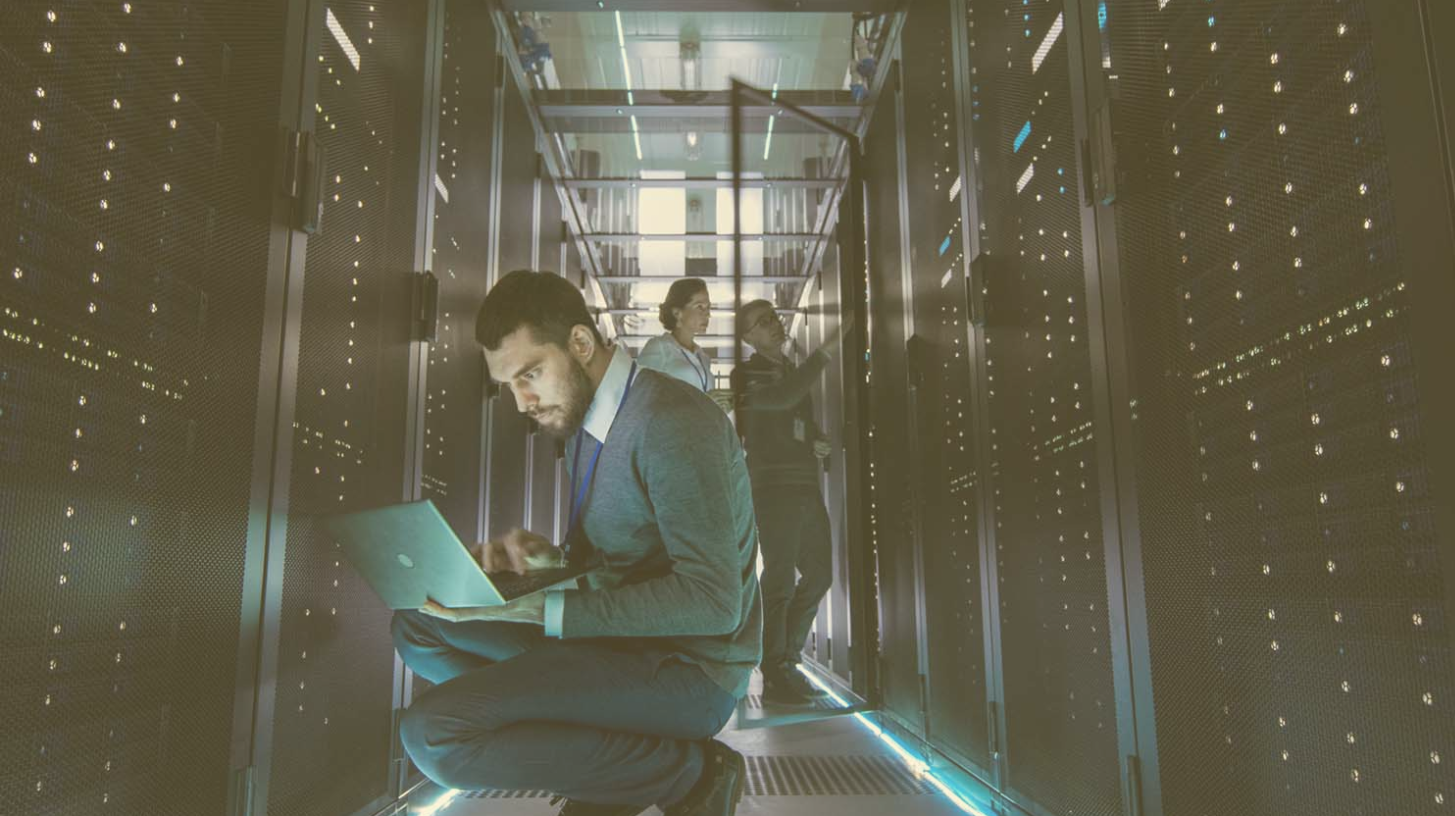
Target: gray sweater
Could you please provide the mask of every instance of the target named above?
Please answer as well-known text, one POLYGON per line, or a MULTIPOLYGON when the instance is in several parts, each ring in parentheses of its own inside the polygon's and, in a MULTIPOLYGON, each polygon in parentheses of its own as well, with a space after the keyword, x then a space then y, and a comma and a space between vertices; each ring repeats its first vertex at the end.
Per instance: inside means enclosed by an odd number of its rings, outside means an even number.
POLYGON ((751 490, 742 447, 725 413, 700 391, 658 372, 642 369, 612 425, 581 521, 585 535, 605 561, 608 569, 591 577, 591 588, 563 593, 561 636, 568 639, 607 637, 660 638, 668 649, 699 665, 716 684, 740 698, 746 693, 751 672, 761 659, 762 617, 756 574, 757 538, 751 490))

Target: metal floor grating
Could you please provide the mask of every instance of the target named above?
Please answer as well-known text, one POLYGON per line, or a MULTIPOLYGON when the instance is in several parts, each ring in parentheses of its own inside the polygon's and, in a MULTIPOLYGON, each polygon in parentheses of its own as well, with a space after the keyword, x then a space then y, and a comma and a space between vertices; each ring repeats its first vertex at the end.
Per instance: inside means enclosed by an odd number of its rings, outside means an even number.
MULTIPOLYGON (((904 764, 894 757, 884 756, 747 756, 747 796, 843 796, 932 795, 938 792, 929 782, 915 777, 904 764)), ((543 791, 516 791, 482 790, 462 794, 467 799, 528 799, 549 797, 550 793, 543 791)))

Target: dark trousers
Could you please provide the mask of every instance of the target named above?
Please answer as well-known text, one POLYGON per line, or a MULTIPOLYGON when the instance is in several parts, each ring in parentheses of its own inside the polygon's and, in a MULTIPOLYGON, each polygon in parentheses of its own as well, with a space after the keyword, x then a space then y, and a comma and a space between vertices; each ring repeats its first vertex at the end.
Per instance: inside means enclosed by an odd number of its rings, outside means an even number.
POLYGON ((760 586, 764 610, 763 667, 774 667, 797 662, 821 600, 832 585, 832 546, 828 515, 817 485, 788 485, 754 484, 753 492, 763 564, 760 586))
POLYGON ((416 674, 438 685, 423 693, 403 715, 400 735, 411 758, 428 777, 445 786, 463 789, 545 790, 588 803, 668 806, 684 798, 704 768, 703 741, 718 733, 734 711, 736 701, 695 666, 643 639, 557 640, 545 637, 541 626, 479 621, 452 623, 411 611, 401 611, 392 618, 393 641, 403 660, 416 674))

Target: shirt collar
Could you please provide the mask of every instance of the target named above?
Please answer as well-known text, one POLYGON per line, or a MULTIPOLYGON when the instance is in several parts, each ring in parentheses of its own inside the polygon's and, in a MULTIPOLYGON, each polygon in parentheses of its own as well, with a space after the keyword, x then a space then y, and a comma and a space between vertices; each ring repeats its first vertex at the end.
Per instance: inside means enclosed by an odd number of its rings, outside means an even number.
POLYGON ((632 364, 631 356, 622 345, 617 344, 607 371, 593 398, 583 422, 584 430, 598 441, 604 442, 615 420, 625 392, 628 387, 632 364))

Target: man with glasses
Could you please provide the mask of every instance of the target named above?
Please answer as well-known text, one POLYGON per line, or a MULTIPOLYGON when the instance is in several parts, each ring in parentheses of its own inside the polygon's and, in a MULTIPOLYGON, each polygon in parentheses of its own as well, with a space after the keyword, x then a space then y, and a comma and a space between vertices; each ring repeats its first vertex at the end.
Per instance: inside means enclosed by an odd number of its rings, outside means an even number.
POLYGON ((764 567, 760 582, 764 612, 763 655, 764 699, 774 703, 797 704, 812 702, 817 693, 797 669, 801 649, 821 601, 833 582, 830 523, 819 486, 820 460, 828 456, 832 448, 814 420, 811 390, 842 340, 842 329, 837 327, 801 365, 794 365, 785 353, 786 332, 781 318, 770 301, 760 299, 741 306, 736 314, 741 338, 756 352, 731 375, 738 398, 738 429, 744 440, 764 567))

